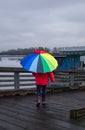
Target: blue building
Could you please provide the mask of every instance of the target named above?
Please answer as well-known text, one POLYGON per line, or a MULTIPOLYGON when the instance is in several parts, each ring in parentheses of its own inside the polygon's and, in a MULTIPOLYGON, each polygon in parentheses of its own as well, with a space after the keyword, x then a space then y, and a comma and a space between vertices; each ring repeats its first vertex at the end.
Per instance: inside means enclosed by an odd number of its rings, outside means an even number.
POLYGON ((57 58, 58 64, 58 68, 57 69, 59 70, 64 69, 68 70, 69 69, 79 69, 81 65, 80 58, 80 56, 78 55, 65 55, 67 56, 64 55, 62 56, 55 56, 56 60, 57 58))
POLYGON ((81 64, 80 57, 85 55, 85 47, 68 47, 64 48, 60 48, 59 52, 60 53, 53 56, 57 59, 59 65, 57 69, 59 70, 63 69, 67 70, 72 69, 80 69, 81 68, 81 64))

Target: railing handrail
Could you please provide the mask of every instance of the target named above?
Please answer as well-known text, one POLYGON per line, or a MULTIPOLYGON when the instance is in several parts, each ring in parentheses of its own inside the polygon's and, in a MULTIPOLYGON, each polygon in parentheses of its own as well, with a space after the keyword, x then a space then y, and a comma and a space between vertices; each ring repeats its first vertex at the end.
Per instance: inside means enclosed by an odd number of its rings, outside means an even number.
MULTIPOLYGON (((24 72, 27 73, 25 72, 29 73, 27 72, 31 73, 30 72, 25 70, 25 69, 18 67, 0 67, 0 72, 24 72)), ((77 72, 75 73, 80 72, 85 72, 85 70, 83 69, 72 69, 68 70, 55 70, 54 73, 59 72, 66 72, 70 73, 70 72, 74 73, 77 72)))
MULTIPOLYGON (((0 72, 25 72, 25 73, 29 71, 26 71, 25 69, 18 67, 20 68, 16 67, 0 67, 0 72)), ((29 73, 30 73, 31 72, 29 72, 29 73)))
MULTIPOLYGON (((26 71, 26 70, 22 68, 12 67, 0 67, 0 84, 1 88, 3 86, 14 86, 15 89, 19 89, 23 84, 26 86, 30 85, 31 86, 35 84, 34 81, 34 78, 33 81, 32 83, 31 81, 33 80, 29 79, 34 77, 31 77, 33 76, 29 74, 32 72, 26 71), (24 76, 26 79, 23 78, 22 73, 24 73, 24 76), (7 82, 9 84, 4 84, 7 82), (12 73, 11 75, 10 73, 11 71, 12 73), (6 78, 8 78, 8 82, 7 80, 6 78), (7 72, 7 74, 4 73, 7 72), (10 80, 10 84, 9 82, 10 80), (26 82, 27 80, 27 84, 26 82), (8 74, 9 73, 9 76, 8 74), (23 82, 25 83, 22 83, 23 82)), ((82 69, 78 70, 55 70, 54 73, 56 81, 55 84, 56 82, 56 87, 60 85, 62 85, 64 87, 66 86, 71 87, 75 87, 75 85, 80 86, 78 85, 84 84, 85 86, 85 70, 81 70, 82 69)))
POLYGON ((66 70, 67 69, 63 70, 57 70, 53 71, 56 73, 57 72, 63 72, 67 73, 65 72, 70 73, 75 73, 79 72, 77 73, 81 72, 85 72, 85 70, 83 69, 72 69, 66 70))

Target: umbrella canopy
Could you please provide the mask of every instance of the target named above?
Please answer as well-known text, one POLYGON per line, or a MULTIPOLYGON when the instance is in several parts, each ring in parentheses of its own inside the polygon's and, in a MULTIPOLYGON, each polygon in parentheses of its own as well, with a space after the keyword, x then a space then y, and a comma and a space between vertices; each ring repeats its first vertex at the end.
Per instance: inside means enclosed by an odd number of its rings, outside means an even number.
POLYGON ((25 70, 26 69, 28 71, 34 72, 37 73, 44 73, 51 72, 57 68, 58 64, 57 60, 50 54, 44 51, 40 50, 35 50, 33 53, 26 56, 21 60, 21 64, 25 70))

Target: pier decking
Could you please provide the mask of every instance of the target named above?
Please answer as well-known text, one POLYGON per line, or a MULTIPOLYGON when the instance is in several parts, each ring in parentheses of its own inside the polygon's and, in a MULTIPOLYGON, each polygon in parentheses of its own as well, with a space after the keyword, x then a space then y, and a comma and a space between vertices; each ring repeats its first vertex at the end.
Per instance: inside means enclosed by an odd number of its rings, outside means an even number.
POLYGON ((70 110, 73 109, 85 108, 85 91, 77 91, 73 92, 73 91, 71 92, 58 92, 51 94, 47 94, 47 103, 46 107, 42 107, 42 105, 41 104, 40 108, 36 108, 35 101, 35 95, 14 96, 4 97, 0 97, 0 130, 85 130, 85 117, 80 118, 76 120, 74 120, 70 119, 70 110))

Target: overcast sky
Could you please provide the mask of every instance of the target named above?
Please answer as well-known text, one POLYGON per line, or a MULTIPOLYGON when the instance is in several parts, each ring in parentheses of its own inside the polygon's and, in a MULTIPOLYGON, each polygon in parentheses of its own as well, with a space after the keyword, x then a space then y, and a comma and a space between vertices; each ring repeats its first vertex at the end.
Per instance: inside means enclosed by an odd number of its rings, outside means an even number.
POLYGON ((60 47, 79 46, 85 46, 85 0, 0 0, 0 51, 11 49, 21 48, 38 47, 40 47, 39 46, 52 48, 56 47, 60 47))

